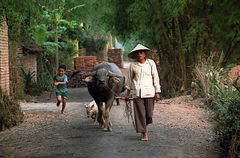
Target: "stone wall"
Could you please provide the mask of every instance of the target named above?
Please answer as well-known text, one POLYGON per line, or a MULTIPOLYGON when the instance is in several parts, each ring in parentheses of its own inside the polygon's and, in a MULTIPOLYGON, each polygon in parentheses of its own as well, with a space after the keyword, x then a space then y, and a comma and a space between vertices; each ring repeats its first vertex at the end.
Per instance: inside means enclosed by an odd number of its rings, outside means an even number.
POLYGON ((5 21, 0 24, 0 86, 4 92, 5 91, 8 95, 10 91, 9 71, 9 56, 8 39, 8 27, 6 22, 5 21))

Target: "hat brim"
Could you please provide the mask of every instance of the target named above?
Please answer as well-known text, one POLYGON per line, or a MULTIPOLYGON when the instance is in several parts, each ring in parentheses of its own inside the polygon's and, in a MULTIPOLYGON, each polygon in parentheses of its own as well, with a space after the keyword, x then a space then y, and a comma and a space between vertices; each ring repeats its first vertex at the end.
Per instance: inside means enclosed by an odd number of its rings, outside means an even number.
POLYGON ((142 51, 144 51, 146 56, 147 57, 150 53, 151 55, 151 50, 147 49, 141 49, 139 50, 133 51, 128 54, 128 57, 132 59, 137 59, 137 52, 142 51))

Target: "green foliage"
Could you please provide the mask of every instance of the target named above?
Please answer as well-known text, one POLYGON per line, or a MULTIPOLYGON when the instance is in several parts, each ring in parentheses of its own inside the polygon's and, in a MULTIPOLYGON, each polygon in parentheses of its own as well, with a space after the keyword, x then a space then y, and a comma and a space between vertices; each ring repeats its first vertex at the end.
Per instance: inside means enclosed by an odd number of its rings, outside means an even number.
POLYGON ((222 62, 223 58, 223 54, 217 53, 215 52, 210 54, 212 55, 204 57, 200 57, 194 68, 193 73, 194 71, 194 81, 197 85, 199 93, 198 95, 205 98, 206 103, 211 104, 212 102, 220 93, 217 93, 219 88, 220 89, 224 89, 226 94, 227 92, 231 93, 233 89, 226 89, 230 87, 224 85, 228 82, 226 81, 225 81, 227 69, 222 69, 220 63, 222 62))
POLYGON ((0 131, 14 126, 17 125, 23 121, 23 114, 20 108, 20 105, 13 99, 8 96, 1 90, 0 91, 0 131))
POLYGON ((204 97, 208 106, 213 112, 212 118, 215 124, 215 130, 217 134, 220 141, 221 146, 224 150, 227 157, 236 157, 240 155, 240 147, 239 149, 240 141, 240 93, 236 86, 230 84, 230 80, 226 72, 234 65, 228 65, 227 68, 223 69, 220 64, 222 60, 222 56, 219 57, 217 53, 210 55, 206 58, 202 58, 196 65, 194 72, 196 78, 195 82, 198 83, 193 87, 198 88, 200 95, 204 97))
POLYGON ((162 3, 163 7, 164 5, 163 9, 165 10, 163 10, 166 17, 167 18, 169 19, 167 20, 172 20, 170 19, 177 17, 182 16, 187 6, 187 0, 175 1, 177 0, 163 0, 162 3))
POLYGON ((41 74, 41 76, 37 78, 37 82, 36 80, 35 77, 35 72, 27 71, 26 73, 26 71, 22 69, 22 73, 24 80, 24 92, 27 94, 32 95, 34 96, 39 95, 44 91, 51 89, 51 79, 49 75, 45 73, 46 74, 41 74))
POLYGON ((47 30, 46 25, 42 24, 41 25, 37 25, 34 29, 34 31, 32 35, 32 36, 36 43, 40 45, 43 44, 46 40, 48 36, 48 34, 49 34, 47 30))
POLYGON ((60 45, 61 44, 54 42, 44 42, 42 45, 45 50, 44 54, 45 53, 47 54, 45 55, 50 55, 55 53, 56 51, 56 47, 58 47, 59 49, 60 45))
POLYGON ((215 124, 215 130, 222 146, 226 152, 226 155, 230 157, 237 157, 237 155, 240 152, 238 147, 240 144, 240 92, 232 85, 227 83, 230 83, 226 73, 228 69, 222 69, 220 65, 222 58, 215 55, 210 55, 207 59, 203 57, 195 67, 196 82, 199 86, 198 87, 202 96, 205 97, 206 102, 210 108, 213 112, 213 116, 212 118, 215 124))
POLYGON ((45 55, 44 57, 41 53, 41 55, 39 55, 37 62, 39 66, 38 67, 37 72, 38 70, 37 83, 40 90, 41 88, 41 92, 44 91, 52 89, 53 77, 55 75, 56 71, 55 71, 56 69, 52 67, 51 60, 49 61, 45 55))
POLYGON ((199 56, 208 55, 212 52, 223 52, 225 57, 221 65, 226 65, 232 61, 239 64, 240 35, 239 18, 240 13, 239 8, 240 2, 236 0, 230 2, 225 0, 221 1, 202 1, 198 0, 194 1, 181 0, 183 1, 169 0, 152 1, 142 0, 130 1, 112 0, 113 7, 111 14, 104 13, 103 15, 108 23, 108 28, 112 30, 111 32, 126 42, 132 42, 132 38, 137 39, 138 43, 144 43, 151 48, 157 49, 161 61, 160 61, 162 69, 161 68, 162 91, 168 93, 175 90, 179 91, 182 89, 187 91, 190 86, 192 78, 192 68, 197 61, 199 56), (165 82, 166 79, 171 82, 165 82), (172 74, 167 72, 175 72, 172 74))
POLYGON ((25 84, 24 88, 25 86, 24 90, 26 94, 30 94, 30 90, 33 84, 35 75, 35 71, 32 71, 32 73, 29 69, 27 72, 23 69, 22 70, 21 68, 24 81, 24 86, 25 84))
POLYGON ((51 75, 50 77, 47 73, 43 73, 45 74, 41 74, 43 75, 39 77, 37 83, 37 87, 42 91, 40 92, 44 91, 49 90, 53 87, 51 86, 52 84, 52 80, 51 75))
POLYGON ((45 81, 47 80, 40 80, 36 82, 34 82, 30 85, 32 86, 28 88, 28 93, 26 93, 32 96, 38 96, 42 94, 42 92, 43 92, 49 89, 49 84, 45 81))
POLYGON ((85 38, 82 44, 82 48, 83 47, 87 49, 87 52, 98 52, 102 51, 105 47, 107 42, 107 40, 103 38, 95 38, 94 36, 90 36, 90 37, 85 38))
POLYGON ((227 151, 227 155, 230 157, 236 157, 240 156, 240 151, 239 147, 240 143, 240 93, 239 91, 235 91, 229 94, 226 94, 225 90, 222 89, 218 86, 216 86, 217 98, 215 98, 214 105, 214 112, 213 119, 216 123, 216 125, 215 129, 217 134, 218 134, 222 147, 227 151))
POLYGON ((184 41, 183 46, 185 50, 185 51, 192 50, 194 47, 196 41, 198 37, 198 36, 200 33, 205 34, 205 32, 204 27, 205 27, 203 23, 197 19, 193 20, 192 20, 190 24, 189 30, 184 37, 184 41))
POLYGON ((62 20, 62 22, 61 22, 63 29, 64 27, 64 31, 61 35, 61 38, 65 39, 69 39, 68 38, 72 40, 79 39, 80 39, 82 35, 84 30, 83 29, 80 25, 80 24, 77 23, 77 21, 72 21, 74 20, 70 21, 62 20))

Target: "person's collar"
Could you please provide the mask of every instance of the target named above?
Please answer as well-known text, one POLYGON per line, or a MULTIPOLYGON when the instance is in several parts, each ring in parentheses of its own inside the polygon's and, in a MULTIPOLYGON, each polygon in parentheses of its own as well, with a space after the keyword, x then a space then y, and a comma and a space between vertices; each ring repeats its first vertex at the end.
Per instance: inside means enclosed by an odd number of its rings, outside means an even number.
POLYGON ((147 60, 146 59, 144 63, 141 63, 137 61, 136 64, 140 66, 142 66, 148 64, 147 60))
POLYGON ((137 62, 141 64, 145 64, 147 60, 147 59, 146 57, 143 63, 142 63, 138 61, 137 62))

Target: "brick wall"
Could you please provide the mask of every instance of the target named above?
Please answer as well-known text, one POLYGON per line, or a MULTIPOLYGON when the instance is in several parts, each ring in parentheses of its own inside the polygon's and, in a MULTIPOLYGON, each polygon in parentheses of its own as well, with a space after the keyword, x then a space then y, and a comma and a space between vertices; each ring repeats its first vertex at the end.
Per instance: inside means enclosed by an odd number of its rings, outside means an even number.
POLYGON ((108 52, 108 62, 111 62, 116 64, 119 68, 123 68, 123 53, 122 49, 109 49, 108 52))
POLYGON ((8 27, 5 21, 0 24, 0 87, 5 91, 8 95, 10 91, 9 74, 9 57, 8 40, 8 27))
POLYGON ((75 57, 74 60, 74 69, 80 71, 89 71, 93 69, 94 65, 96 65, 98 63, 97 58, 96 56, 78 56, 80 57, 75 57))

